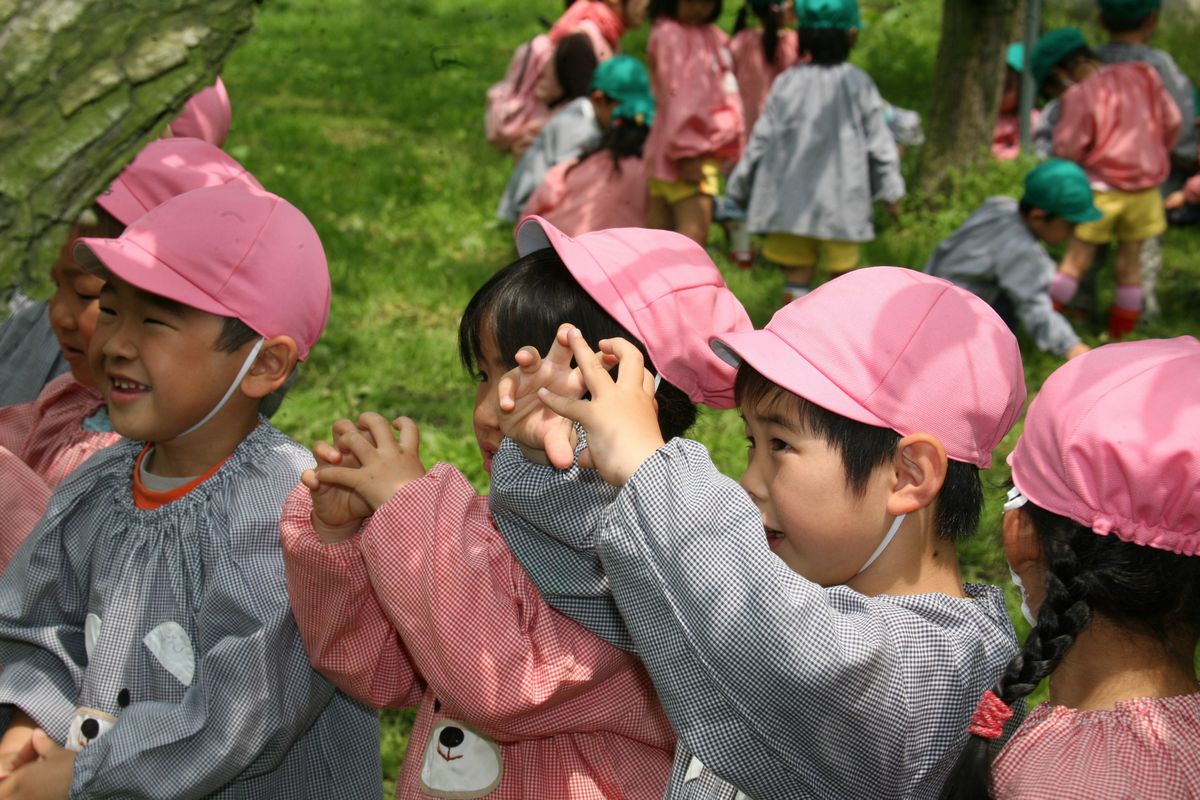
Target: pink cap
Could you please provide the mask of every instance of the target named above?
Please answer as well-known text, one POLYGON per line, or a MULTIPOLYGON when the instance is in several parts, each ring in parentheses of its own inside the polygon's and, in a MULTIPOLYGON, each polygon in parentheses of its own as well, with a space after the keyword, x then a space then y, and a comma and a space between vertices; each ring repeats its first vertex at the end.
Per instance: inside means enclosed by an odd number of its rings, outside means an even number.
POLYGON ((1022 412, 1026 394, 1018 343, 1008 327, 984 301, 944 280, 904 268, 880 267, 856 270, 834 280, 779 310, 764 330, 714 337, 712 348, 732 365, 745 361, 774 384, 839 415, 906 435, 922 432, 937 436, 952 459, 988 468, 992 451, 1022 412))
POLYGON ((607 229, 570 237, 539 216, 528 216, 517 225, 514 234, 520 256, 552 246, 576 280, 595 301, 644 346, 660 375, 687 395, 691 401, 717 408, 732 408, 735 370, 714 355, 706 342, 714 335, 752 330, 752 322, 703 248, 688 238, 674 232, 636 228, 607 229))
POLYGON ((1119 539, 1184 555, 1200 555, 1200 342, 1191 336, 1165 340, 1151 340, 1105 345, 1066 363, 1048 378, 1029 408, 1021 438, 1008 459, 1016 488, 1037 506, 1085 525, 1100 534, 1114 533, 1119 539))
POLYGON ((323 331, 328 318, 331 292, 326 259, 317 233, 302 213, 282 198, 237 180, 225 185, 198 189, 170 199, 139 218, 117 239, 81 238, 75 248, 86 247, 112 273, 139 289, 212 314, 238 318, 265 338, 285 334, 295 339, 302 360, 323 331))
POLYGON ((261 188, 259 182, 239 163, 214 145, 196 138, 173 138, 153 141, 146 146, 97 200, 98 204, 124 225, 128 225, 151 209, 171 198, 194 189, 239 181, 261 188))
POLYGON ((170 135, 178 137, 191 137, 201 139, 217 147, 222 147, 228 136, 231 120, 231 106, 225 86, 219 76, 215 84, 202 90, 191 97, 186 103, 183 110, 177 118, 169 124, 170 135))

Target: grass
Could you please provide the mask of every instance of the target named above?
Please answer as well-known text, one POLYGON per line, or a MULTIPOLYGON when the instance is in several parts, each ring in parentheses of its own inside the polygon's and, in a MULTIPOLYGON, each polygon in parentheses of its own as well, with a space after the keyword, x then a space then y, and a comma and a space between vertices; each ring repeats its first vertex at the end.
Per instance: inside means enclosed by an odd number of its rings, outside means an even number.
MULTIPOLYGON (((483 138, 482 99, 487 86, 501 75, 514 46, 540 31, 538 16, 553 18, 562 5, 556 0, 454 2, 447 0, 271 0, 261 11, 257 33, 227 64, 224 74, 234 105, 234 127, 227 149, 271 188, 308 213, 325 243, 335 289, 328 332, 313 351, 276 423, 306 445, 327 434, 333 420, 368 410, 411 416, 421 424, 425 463, 443 460, 461 467, 481 490, 487 487, 470 427, 473 387, 456 356, 456 328, 461 311, 476 286, 514 257, 510 231, 492 219, 510 164, 491 150, 483 138)), ((941 15, 938 0, 864 3, 865 29, 853 59, 872 73, 885 97, 899 105, 927 111, 941 15)), ((869 263, 921 267, 932 248, 990 194, 1017 194, 1028 161, 990 165, 963 176, 950 196, 908 199, 898 221, 879 219, 878 237, 865 251, 869 263)), ((1169 232, 1162 275, 1163 317, 1145 328, 1145 336, 1200 335, 1195 309, 1200 299, 1200 271, 1191 255, 1200 249, 1200 230, 1169 232)), ((1000 489, 1008 476, 1003 461, 1020 427, 1003 444, 985 480, 991 488, 981 533, 960 552, 967 578, 1008 583, 998 544, 1000 489)), ((745 457, 740 422, 733 413, 704 412, 694 435, 709 445, 720 468, 737 475, 745 457)), ((780 287, 779 275, 767 269, 740 271, 718 256, 730 284, 760 326, 770 318, 780 287)), ((1175 20, 1159 34, 1158 45, 1171 50, 1190 74, 1200 75, 1200 51, 1193 48, 1198 25, 1175 20)), ((395 776, 405 748, 411 713, 385 713, 384 773, 395 776)), ((1058 362, 1023 343, 1029 389, 1034 392, 1058 362)), ((642 54, 645 28, 626 37, 627 51, 642 54)), ((724 22, 727 30, 738 4, 727 3, 724 22)), ((1066 20, 1060 11, 1047 16, 1054 25, 1066 20)), ((1094 345, 1098 330, 1080 331, 1094 345)))

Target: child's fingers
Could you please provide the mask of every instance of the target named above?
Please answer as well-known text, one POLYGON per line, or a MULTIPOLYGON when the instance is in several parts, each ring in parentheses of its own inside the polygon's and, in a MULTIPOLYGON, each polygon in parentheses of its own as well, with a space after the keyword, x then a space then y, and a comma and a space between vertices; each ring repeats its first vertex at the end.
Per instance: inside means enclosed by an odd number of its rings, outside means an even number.
POLYGON ((622 384, 628 384, 636 381, 640 386, 646 372, 642 354, 633 344, 622 338, 609 339, 612 352, 619 360, 617 383, 622 384))
POLYGON ((317 476, 317 471, 314 469, 307 469, 301 473, 300 480, 303 485, 312 492, 317 491, 321 485, 320 481, 317 476))
POLYGON ((556 332, 556 336, 547 355, 546 361, 562 368, 569 369, 573 354, 570 344, 573 331, 578 331, 572 323, 563 323, 556 332))
POLYGON ((594 469, 594 460, 593 460, 590 448, 584 448, 578 455, 578 464, 580 468, 587 469, 594 469))
POLYGON ((594 395, 607 384, 611 386, 612 380, 596 356, 584 339, 581 333, 576 329, 569 334, 572 352, 584 381, 586 388, 594 395))
POLYGON ((42 729, 35 729, 32 735, 31 742, 32 746, 38 757, 45 757, 63 749, 42 729))
POLYGON ((394 420, 392 424, 398 432, 398 443, 401 451, 415 455, 419 453, 419 428, 413 420, 407 417, 403 416, 394 420))
POLYGON ((591 402, 583 400, 565 397, 558 395, 543 387, 538 390, 538 397, 545 406, 557 414, 570 420, 581 422, 586 426, 585 418, 591 402))
POLYGON ((329 443, 322 440, 315 443, 312 448, 312 452, 318 464, 340 464, 343 458, 343 454, 336 447, 329 443))
POLYGON ((373 412, 364 412, 359 418, 357 427, 360 432, 369 437, 376 448, 383 447, 394 441, 388 421, 380 414, 373 412))
MULTIPOLYGON (((344 432, 337 440, 338 449, 353 456, 359 464, 366 465, 372 462, 378 454, 373 442, 367 438, 369 433, 356 429, 344 432)), ((390 433, 387 438, 391 438, 390 433)))
POLYGON ((322 487, 334 486, 345 489, 357 491, 363 479, 363 474, 360 470, 341 467, 322 467, 316 471, 316 477, 322 487))
POLYGON ((519 349, 514 356, 514 360, 522 372, 529 373, 535 372, 541 367, 541 356, 539 351, 534 346, 526 345, 519 349))

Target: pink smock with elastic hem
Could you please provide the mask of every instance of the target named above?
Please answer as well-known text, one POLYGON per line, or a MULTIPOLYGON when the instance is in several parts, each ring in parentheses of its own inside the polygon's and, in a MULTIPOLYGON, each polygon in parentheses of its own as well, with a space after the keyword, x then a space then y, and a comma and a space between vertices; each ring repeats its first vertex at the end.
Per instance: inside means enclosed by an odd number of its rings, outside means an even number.
POLYGON ((521 216, 539 215, 571 237, 585 233, 608 228, 641 227, 645 224, 647 198, 646 175, 643 159, 631 156, 621 159, 619 171, 615 166, 610 153, 600 150, 582 161, 573 160, 553 166, 526 205, 521 216))

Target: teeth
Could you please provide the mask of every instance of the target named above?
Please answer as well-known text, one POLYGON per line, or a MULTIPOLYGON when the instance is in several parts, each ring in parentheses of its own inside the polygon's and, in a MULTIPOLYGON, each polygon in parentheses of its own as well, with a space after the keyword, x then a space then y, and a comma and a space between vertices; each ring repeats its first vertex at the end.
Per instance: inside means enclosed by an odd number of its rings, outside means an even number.
POLYGON ((148 387, 142 384, 136 382, 113 378, 112 383, 114 388, 119 390, 132 391, 143 391, 148 389, 148 387))

